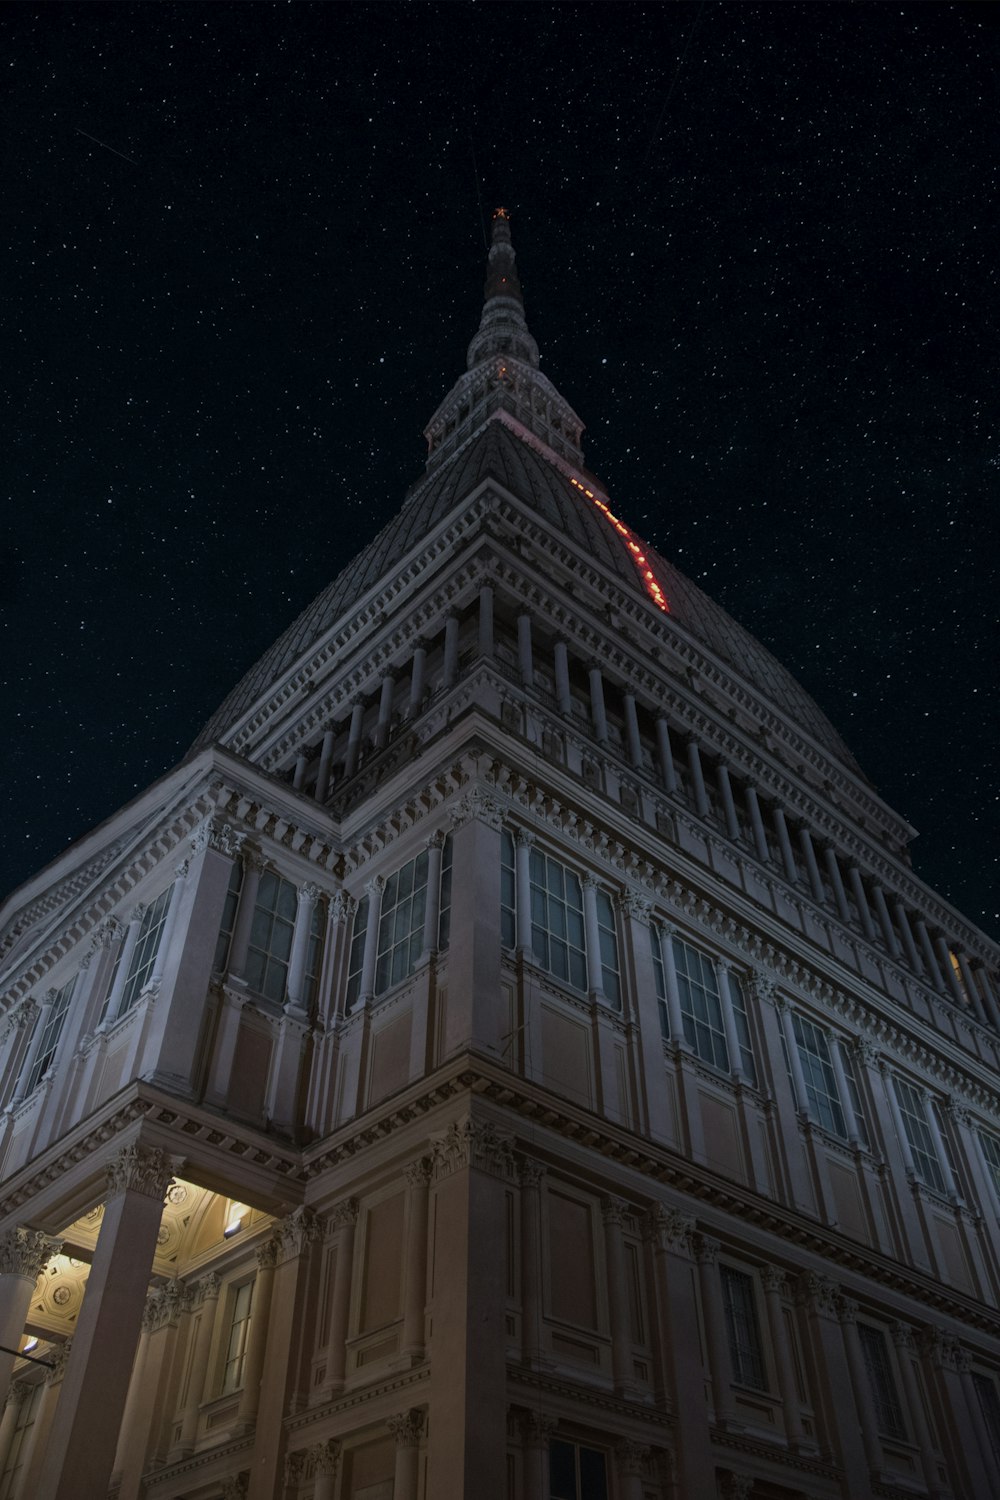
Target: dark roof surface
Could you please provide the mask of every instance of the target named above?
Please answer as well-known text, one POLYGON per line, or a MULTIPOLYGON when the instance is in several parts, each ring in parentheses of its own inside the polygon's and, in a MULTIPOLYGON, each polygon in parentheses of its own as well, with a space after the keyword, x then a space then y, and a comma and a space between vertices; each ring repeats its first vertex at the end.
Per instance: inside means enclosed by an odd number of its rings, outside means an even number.
MULTIPOLYGON (((312 602, 240 681, 199 735, 195 749, 223 739, 263 693, 351 607, 484 480, 491 477, 531 506, 537 515, 618 576, 624 588, 644 599, 645 591, 623 541, 590 501, 576 490, 562 472, 502 422, 493 420, 452 458, 415 487, 396 516, 312 602)), ((648 546, 645 550, 669 602, 671 617, 728 663, 757 690, 837 758, 857 770, 850 753, 821 710, 773 655, 680 571, 648 546)))

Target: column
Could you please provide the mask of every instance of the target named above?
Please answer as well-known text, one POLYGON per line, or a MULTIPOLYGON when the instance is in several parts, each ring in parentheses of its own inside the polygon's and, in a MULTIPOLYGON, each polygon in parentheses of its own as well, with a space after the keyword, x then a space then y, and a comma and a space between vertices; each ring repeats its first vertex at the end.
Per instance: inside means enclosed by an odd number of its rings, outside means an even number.
POLYGON ((978 962, 974 971, 985 1006, 995 1029, 1000 1030, 1000 1004, 989 973, 982 963, 978 962))
POLYGON ((742 1056, 735 1021, 731 985, 731 966, 725 960, 718 960, 715 964, 716 976, 727 1046, 731 1074, 743 1081, 747 1081, 742 1062, 742 1056))
MULTIPOLYGON (((0 1234, 0 1344, 9 1349, 19 1349, 33 1293, 39 1276, 50 1258, 60 1250, 62 1242, 34 1229, 19 1226, 0 1234)), ((0 1400, 5 1399, 9 1387, 15 1356, 0 1351, 0 1400)))
POLYGON ((650 1452, 648 1448, 630 1439, 625 1439, 616 1444, 614 1452, 616 1473, 619 1481, 618 1492, 623 1500, 643 1500, 643 1481, 650 1452))
POLYGON ((799 841, 803 854, 812 895, 818 904, 826 904, 826 894, 821 877, 810 832, 804 825, 799 828, 799 841))
POLYGON ((783 810, 778 806, 774 805, 772 815, 781 854, 783 867, 786 877, 790 883, 796 883, 798 878, 797 868, 795 862, 786 821, 783 810))
POLYGON ((121 1481, 138 1414, 138 1409, 145 1385, 145 1375, 152 1329, 157 1325, 159 1314, 159 1294, 155 1291, 148 1295, 143 1313, 140 1336, 132 1368, 115 1454, 112 1473, 112 1488, 121 1481))
POLYGON ((209 1358, 218 1302, 220 1285, 218 1276, 210 1272, 194 1283, 189 1315, 195 1324, 188 1370, 188 1380, 180 1416, 180 1434, 175 1446, 170 1452, 168 1461, 173 1462, 190 1454, 193 1450, 197 1436, 201 1405, 206 1398, 206 1388, 210 1375, 209 1358))
POLYGON ((835 1036, 831 1036, 829 1044, 829 1053, 850 1144, 855 1147, 860 1146, 861 1142, 858 1132, 855 1113, 852 1101, 852 1095, 844 1066, 840 1043, 835 1036))
POLYGON ((334 1500, 335 1482, 339 1467, 341 1452, 341 1444, 331 1439, 324 1443, 316 1443, 307 1453, 314 1476, 313 1500, 334 1500))
POLYGON ((349 1198, 334 1207, 330 1219, 334 1232, 335 1267, 331 1311, 327 1383, 333 1394, 343 1388, 346 1371, 346 1341, 348 1336, 355 1235, 359 1206, 355 1199, 349 1198))
POLYGON ((909 965, 913 972, 919 975, 921 971, 921 965, 907 914, 900 900, 894 899, 893 906, 897 927, 901 936, 909 965))
POLYGON ((318 886, 308 881, 297 890, 297 907, 287 973, 285 1011, 301 1018, 307 1018, 305 1003, 305 985, 308 948, 314 913, 320 893, 318 886))
POLYGON ((925 966, 927 979, 930 984, 938 990, 941 986, 941 978, 927 928, 922 918, 918 916, 915 921, 915 925, 925 966))
POLYGON ((568 659, 568 654, 566 642, 558 639, 553 647, 556 694, 558 708, 565 715, 570 716, 572 712, 572 703, 569 680, 568 659))
POLYGON ((419 962, 424 962, 437 950, 439 937, 441 873, 445 834, 439 830, 429 837, 426 844, 428 860, 422 951, 419 962))
POLYGON ((589 667, 588 672, 591 714, 595 737, 600 744, 607 745, 609 738, 601 668, 595 664, 589 667))
POLYGON ((521 1157, 519 1163, 521 1218, 521 1311, 522 1357, 526 1366, 535 1367, 543 1360, 542 1331, 542 1287, 541 1182, 545 1170, 541 1163, 531 1158, 521 1157))
POLYGON ((717 780, 721 796, 727 832, 728 836, 734 841, 738 841, 741 835, 741 830, 738 818, 728 768, 720 761, 717 766, 717 780))
POLYGON ((893 928, 884 892, 881 886, 876 883, 872 889, 875 906, 885 944, 891 956, 898 959, 900 955, 900 946, 893 928))
POLYGON ((353 704, 348 732, 348 739, 345 756, 344 776, 349 777, 354 774, 357 769, 359 760, 365 707, 363 701, 358 700, 353 704))
POLYGON ((314 795, 317 801, 325 802, 330 787, 330 771, 334 745, 336 736, 336 725, 328 724, 324 729, 314 795))
POLYGON ((236 1421, 236 1430, 243 1433, 255 1425, 260 1399, 260 1391, 267 1347, 268 1323, 280 1240, 275 1235, 256 1249, 257 1273, 253 1287, 243 1384, 236 1421))
POLYGON ((518 950, 530 958, 533 954, 532 937, 530 873, 530 856, 535 836, 527 829, 519 828, 514 833, 515 853, 515 876, 516 932, 518 950))
POLYGON ((791 1008, 783 996, 777 996, 776 1003, 793 1081, 796 1106, 799 1113, 808 1119, 812 1119, 804 1073, 795 1035, 791 1008))
POLYGON ((396 1453, 393 1492, 393 1500, 417 1500, 419 1473, 419 1449, 425 1426, 425 1415, 421 1408, 413 1408, 406 1412, 388 1419, 387 1425, 396 1442, 396 1453))
POLYGON ((786 1438, 790 1447, 798 1447, 803 1443, 804 1431, 790 1343, 790 1333, 786 1325, 783 1300, 787 1290, 785 1271, 777 1267, 767 1265, 762 1272, 762 1279, 772 1348, 774 1356, 779 1392, 783 1406, 786 1438))
POLYGON ((146 908, 144 904, 138 903, 129 915, 127 928, 118 960, 113 987, 105 1005, 104 1015, 101 1022, 101 1028, 107 1029, 117 1018, 133 954, 138 938, 146 908))
POLYGON ((373 736, 373 744, 377 750, 385 747, 388 740, 392 713, 395 684, 394 677, 390 671, 382 676, 377 722, 373 736))
POLYGON ((914 1163, 911 1149, 899 1106, 889 1067, 883 1062, 879 1068, 882 1078, 884 1092, 907 1176, 912 1179, 915 1175, 914 1163))
POLYGON ((230 947, 229 972, 232 977, 242 978, 244 973, 259 887, 260 877, 264 867, 264 861, 258 850, 244 849, 242 854, 244 871, 237 912, 230 947))
POLYGON ((721 1287, 717 1264, 720 1241, 699 1233, 695 1247, 699 1266, 703 1314, 716 1422, 721 1426, 731 1425, 733 1419, 731 1359, 723 1309, 721 1287))
POLYGON ((442 1030, 442 1059, 472 1047, 500 1059, 506 1055, 511 1027, 510 1007, 497 981, 501 960, 500 901, 502 810, 489 787, 473 784, 452 808, 452 915, 448 962, 448 991, 442 1030))
POLYGON ((78 1500, 81 1495, 102 1495, 107 1491, 141 1322, 165 1195, 172 1173, 171 1161, 160 1151, 133 1144, 120 1150, 108 1166, 108 1197, 60 1397, 60 1421, 53 1427, 38 1489, 49 1500, 78 1500))
POLYGON ((30 1038, 11 1101, 14 1107, 26 1097, 34 1067, 40 1052, 42 1042, 57 992, 54 988, 49 988, 34 1008, 35 1018, 30 1038))
POLYGON ((447 616, 445 620, 445 633, 443 674, 443 687, 450 688, 456 680, 458 667, 459 623, 458 617, 452 614, 447 616))
POLYGON ((967 955, 960 949, 957 954, 959 964, 969 1002, 980 1022, 988 1025, 988 1017, 984 1003, 974 979, 967 955))
POLYGON ((534 685, 532 632, 532 616, 526 612, 521 612, 517 618, 519 668, 523 687, 529 688, 534 685))
POLYGON ((479 656, 489 659, 494 655, 494 588, 488 583, 482 585, 479 592, 479 630, 478 634, 479 656))
POLYGON ((627 1204, 617 1198, 604 1197, 601 1204, 604 1234, 610 1325, 613 1380, 616 1394, 625 1398, 634 1388, 629 1320, 625 1276, 624 1247, 622 1233, 627 1204))
POLYGON ((705 786, 700 754, 699 745, 695 739, 689 738, 686 745, 688 765, 692 783, 694 807, 700 817, 705 818, 709 816, 710 806, 705 786))
POLYGON ((692 1259, 693 1219, 656 1203, 645 1217, 643 1231, 653 1259, 653 1285, 655 1292, 657 1346, 662 1369, 662 1385, 673 1411, 677 1471, 676 1495, 687 1497, 711 1496, 714 1492, 715 1476, 708 1413, 705 1400, 705 1375, 701 1353, 703 1343, 698 1320, 697 1271, 692 1259))
POLYGON ((421 640, 415 646, 412 662, 408 712, 411 717, 419 711, 424 695, 425 688, 426 646, 421 640))
POLYGON ((359 1010, 369 1004, 374 997, 378 940, 382 897, 386 882, 383 876, 375 876, 364 885, 369 902, 359 994, 356 1006, 359 1010))
POLYGON ((658 932, 662 964, 664 972, 670 1038, 671 1044, 685 1050, 691 1050, 685 1034, 673 947, 673 939, 676 934, 676 929, 666 924, 660 927, 658 932))
POLYGON ((753 786, 747 785, 745 792, 745 796, 750 818, 754 844, 757 855, 761 862, 766 863, 770 862, 770 851, 768 843, 757 791, 753 786))
POLYGON ((938 934, 936 941, 941 964, 952 998, 960 1007, 965 1008, 966 1002, 961 990, 952 960, 948 943, 943 934, 938 934))
POLYGON ((846 923, 850 923, 850 911, 844 886, 839 862, 836 852, 831 845, 826 845, 823 850, 825 863, 830 881, 833 890, 838 913, 842 921, 846 923))
POLYGON ((432 1164, 430 1158, 422 1157, 403 1168, 407 1184, 406 1207, 406 1236, 404 1296, 404 1321, 401 1353, 415 1364, 423 1359, 425 1343, 425 1314, 427 1286, 428 1220, 428 1203, 432 1164))
POLYGON ((518 1412, 522 1436, 523 1462, 522 1488, 523 1500, 549 1500, 549 1476, 548 1455, 550 1438, 559 1425, 556 1417, 534 1410, 523 1409, 518 1412))
POLYGON ((932 1495, 938 1491, 939 1485, 936 1462, 930 1445, 928 1433, 913 1368, 914 1336, 912 1328, 903 1322, 895 1321, 890 1326, 891 1335, 897 1351, 897 1360, 902 1390, 904 1408, 907 1414, 906 1424, 918 1447, 927 1490, 932 1495))
MULTIPOLYGON (((870 1386, 857 1328, 858 1303, 852 1299, 841 1296, 836 1299, 836 1310, 839 1318, 849 1380, 846 1388, 836 1382, 836 1370, 825 1372, 828 1378, 834 1375, 836 1410, 839 1415, 842 1403, 850 1395, 853 1399, 850 1404, 865 1403, 856 1409, 856 1428, 863 1452, 865 1479, 878 1473, 882 1466, 882 1451, 875 1426, 874 1415, 865 1402, 870 1386)), ((856 1450, 859 1446, 855 1433, 850 1431, 851 1449, 856 1450)), ((866 1493, 869 1486, 866 1482, 864 1490, 852 1488, 851 1493, 866 1493)), ((844 1442, 849 1438, 845 1423, 844 1442)), ((812 1278, 818 1282, 825 1278, 812 1278)))
POLYGON ((973 1382, 968 1351, 956 1344, 954 1354, 964 1406, 959 1423, 973 1436, 978 1452, 979 1465, 976 1465, 976 1456, 972 1451, 972 1443, 968 1444, 967 1465, 972 1472, 971 1493, 976 1494, 1000 1493, 1000 1462, 980 1419, 980 1408, 977 1393, 973 1382), (982 1477, 980 1481, 975 1471, 977 1467, 982 1477))
POLYGON ((15 1381, 10 1384, 5 1400, 2 1420, 0 1420, 0 1476, 4 1470, 23 1401, 31 1397, 32 1387, 21 1381, 15 1381))
POLYGON ((623 700, 627 747, 630 762, 634 767, 642 769, 643 759, 635 696, 626 691, 623 695, 623 700))
POLYGON ((303 750, 297 754, 295 762, 292 784, 294 790, 301 790, 308 762, 307 753, 303 750))
POLYGON ((603 987, 600 939, 597 906, 598 881, 588 872, 582 879, 586 952, 588 975, 588 987, 591 998, 602 1003, 606 1002, 603 987))
POLYGON ((656 719, 655 724, 658 754, 661 774, 664 786, 668 793, 676 793, 678 784, 670 739, 668 721, 664 716, 660 715, 656 719))
POLYGON ((25 1497, 37 1497, 40 1493, 39 1478, 60 1403, 63 1381, 73 1342, 70 1338, 61 1346, 50 1350, 51 1368, 45 1376, 41 1397, 35 1412, 34 1422, 21 1453, 21 1466, 18 1492, 25 1497))
POLYGON ((866 938, 870 941, 874 941, 875 933, 861 872, 857 865, 851 864, 848 868, 848 875, 862 930, 866 938))

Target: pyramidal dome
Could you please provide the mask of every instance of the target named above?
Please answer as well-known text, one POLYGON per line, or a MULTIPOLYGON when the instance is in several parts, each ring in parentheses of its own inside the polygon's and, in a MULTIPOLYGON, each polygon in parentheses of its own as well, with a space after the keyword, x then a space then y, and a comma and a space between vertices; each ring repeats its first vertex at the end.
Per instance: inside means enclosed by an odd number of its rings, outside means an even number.
POLYGON ((441 403, 425 429, 428 446, 426 471, 391 521, 309 605, 238 683, 203 729, 193 749, 216 743, 245 745, 241 730, 299 663, 303 663, 388 574, 399 568, 490 482, 529 510, 535 521, 581 548, 592 564, 613 577, 626 596, 657 616, 660 630, 705 648, 755 696, 762 697, 821 749, 856 774, 859 770, 844 742, 815 702, 768 650, 684 574, 630 530, 602 483, 583 465, 581 420, 538 366, 538 347, 528 330, 507 211, 499 208, 494 215, 480 327, 469 345, 466 370, 441 403))

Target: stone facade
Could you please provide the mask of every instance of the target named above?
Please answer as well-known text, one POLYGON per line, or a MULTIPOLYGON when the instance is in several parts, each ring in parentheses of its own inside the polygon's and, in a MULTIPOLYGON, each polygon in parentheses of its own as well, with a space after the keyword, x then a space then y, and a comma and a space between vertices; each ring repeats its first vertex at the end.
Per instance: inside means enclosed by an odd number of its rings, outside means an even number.
POLYGON ((633 534, 581 457, 581 422, 537 368, 503 213, 495 219, 483 319, 463 375, 428 426, 429 469, 399 515, 239 684, 184 762, 6 901, 0 915, 4 1023, 0 1067, 0 1346, 6 1402, 0 1422, 0 1500, 266 1500, 666 1500, 1000 1494, 1000 1026, 996 946, 913 875, 905 852, 913 830, 877 797, 818 708, 754 640, 633 534))

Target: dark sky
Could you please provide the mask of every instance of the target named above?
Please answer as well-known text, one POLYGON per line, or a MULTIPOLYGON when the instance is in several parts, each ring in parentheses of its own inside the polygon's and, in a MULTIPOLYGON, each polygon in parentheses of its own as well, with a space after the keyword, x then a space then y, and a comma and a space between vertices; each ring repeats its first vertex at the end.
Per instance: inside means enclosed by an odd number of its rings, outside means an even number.
POLYGON ((423 467, 422 427, 459 372, 480 311, 484 215, 499 201, 511 207, 529 320, 547 372, 587 423, 586 454, 622 514, 775 651, 824 707, 881 793, 918 828, 917 871, 981 925, 996 930, 997 393, 1000 52, 997 10, 981 4, 635 4, 9 5, 0 17, 4 85, 3 174, 4 602, 1 891, 18 883, 175 762, 243 670, 396 509, 423 467))

